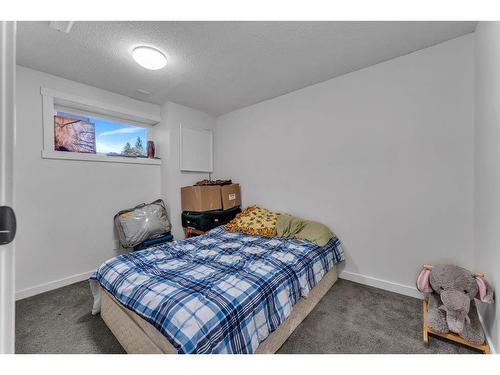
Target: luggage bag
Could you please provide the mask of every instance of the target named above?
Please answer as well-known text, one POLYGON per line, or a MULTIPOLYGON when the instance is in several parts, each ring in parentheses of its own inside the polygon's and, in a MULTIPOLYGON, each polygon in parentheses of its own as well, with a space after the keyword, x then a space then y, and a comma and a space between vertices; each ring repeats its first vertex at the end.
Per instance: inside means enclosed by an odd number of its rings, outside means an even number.
POLYGON ((231 221, 241 210, 239 206, 226 210, 218 210, 202 212, 192 212, 186 211, 182 213, 182 226, 185 228, 192 228, 203 231, 208 231, 218 226, 227 224, 230 220, 231 221))

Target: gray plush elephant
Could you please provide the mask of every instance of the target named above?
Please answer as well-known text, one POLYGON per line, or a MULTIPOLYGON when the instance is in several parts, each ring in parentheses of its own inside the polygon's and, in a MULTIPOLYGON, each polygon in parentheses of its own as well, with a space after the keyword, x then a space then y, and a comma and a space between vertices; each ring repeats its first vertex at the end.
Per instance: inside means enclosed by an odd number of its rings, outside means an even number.
POLYGON ((474 274, 463 268, 452 265, 438 265, 434 266, 424 266, 417 279, 417 289, 425 294, 428 299, 428 327, 440 333, 454 332, 467 340, 477 344, 482 344, 485 339, 478 315, 474 299, 476 298, 485 303, 493 303, 493 291, 482 275, 474 274))

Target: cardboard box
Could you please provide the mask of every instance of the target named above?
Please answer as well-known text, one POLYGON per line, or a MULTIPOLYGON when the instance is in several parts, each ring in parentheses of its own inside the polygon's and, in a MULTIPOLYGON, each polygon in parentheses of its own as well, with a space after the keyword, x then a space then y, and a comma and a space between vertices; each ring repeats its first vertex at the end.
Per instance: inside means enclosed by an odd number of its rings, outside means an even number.
POLYGON ((218 210, 222 209, 221 190, 221 186, 187 186, 181 188, 181 203, 182 211, 202 212, 205 211, 218 210))
POLYGON ((230 184, 221 186, 222 209, 225 210, 241 205, 241 199, 240 188, 239 184, 230 184))

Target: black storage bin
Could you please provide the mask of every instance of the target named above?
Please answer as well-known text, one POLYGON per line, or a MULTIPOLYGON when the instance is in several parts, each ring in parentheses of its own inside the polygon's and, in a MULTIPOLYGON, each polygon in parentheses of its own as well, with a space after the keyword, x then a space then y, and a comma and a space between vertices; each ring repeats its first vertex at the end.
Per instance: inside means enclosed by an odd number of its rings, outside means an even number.
POLYGON ((241 211, 240 207, 236 207, 226 210, 218 210, 202 212, 192 212, 186 211, 182 213, 182 226, 185 228, 192 228, 203 231, 207 231, 212 229, 218 226, 227 224, 230 221, 241 211))

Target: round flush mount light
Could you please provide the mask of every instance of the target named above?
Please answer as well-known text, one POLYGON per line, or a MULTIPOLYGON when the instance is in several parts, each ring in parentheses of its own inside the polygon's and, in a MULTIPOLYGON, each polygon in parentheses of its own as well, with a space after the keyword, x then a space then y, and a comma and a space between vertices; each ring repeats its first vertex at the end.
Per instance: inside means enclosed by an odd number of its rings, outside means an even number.
POLYGON ((167 64, 167 60, 164 54, 155 48, 143 46, 140 46, 133 49, 132 54, 133 57, 136 62, 143 67, 150 70, 157 70, 163 68, 167 64))

